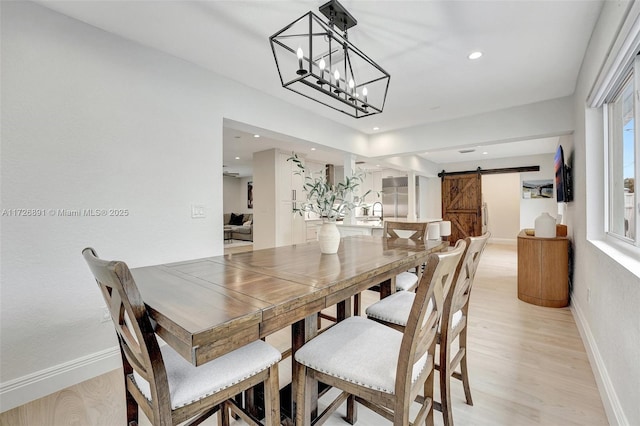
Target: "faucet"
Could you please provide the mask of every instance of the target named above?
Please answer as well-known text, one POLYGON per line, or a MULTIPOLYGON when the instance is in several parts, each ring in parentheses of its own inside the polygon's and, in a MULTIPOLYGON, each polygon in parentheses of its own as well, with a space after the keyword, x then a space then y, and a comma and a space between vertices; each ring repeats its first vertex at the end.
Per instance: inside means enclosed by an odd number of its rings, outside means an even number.
POLYGON ((378 202, 373 203, 372 210, 372 215, 374 216, 378 216, 377 214, 379 211, 379 216, 381 221, 383 218, 383 207, 382 203, 378 201, 378 202))

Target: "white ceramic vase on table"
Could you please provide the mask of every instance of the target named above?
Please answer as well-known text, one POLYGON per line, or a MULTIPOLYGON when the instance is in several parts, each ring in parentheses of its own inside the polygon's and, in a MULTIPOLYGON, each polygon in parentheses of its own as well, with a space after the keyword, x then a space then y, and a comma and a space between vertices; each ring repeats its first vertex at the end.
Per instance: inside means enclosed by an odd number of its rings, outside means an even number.
POLYGON ((333 254, 337 253, 340 243, 340 233, 337 227, 335 222, 331 221, 323 221, 320 230, 318 234, 318 239, 320 247, 321 253, 326 254, 333 254))

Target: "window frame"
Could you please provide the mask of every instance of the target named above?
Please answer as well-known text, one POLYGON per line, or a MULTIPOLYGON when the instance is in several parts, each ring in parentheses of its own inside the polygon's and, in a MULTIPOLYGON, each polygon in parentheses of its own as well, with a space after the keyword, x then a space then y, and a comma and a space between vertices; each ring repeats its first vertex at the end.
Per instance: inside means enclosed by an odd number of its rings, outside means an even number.
POLYGON ((635 188, 640 172, 640 126, 637 125, 640 121, 640 55, 640 51, 629 64, 618 72, 618 78, 615 84, 611 86, 602 104, 604 133, 604 167, 605 191, 604 232, 607 240, 620 244, 623 248, 627 246, 640 248, 640 239, 638 229, 638 225, 640 218, 640 203, 635 188), (634 170, 633 174, 634 182, 634 204, 633 208, 634 222, 634 234, 633 238, 622 235, 612 230, 612 220, 613 198, 612 184, 613 176, 612 169, 619 166, 612 163, 612 143, 623 143, 624 133, 620 135, 621 141, 612 141, 612 128, 611 121, 618 117, 611 117, 610 110, 612 106, 623 94, 628 84, 632 84, 631 89, 633 101, 634 135, 634 170))

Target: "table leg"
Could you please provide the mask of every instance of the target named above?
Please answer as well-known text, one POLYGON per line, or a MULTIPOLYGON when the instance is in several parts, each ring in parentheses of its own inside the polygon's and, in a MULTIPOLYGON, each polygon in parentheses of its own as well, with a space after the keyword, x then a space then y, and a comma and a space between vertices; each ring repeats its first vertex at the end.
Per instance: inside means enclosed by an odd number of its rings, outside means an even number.
POLYGON ((352 300, 348 299, 337 303, 336 308, 336 317, 338 322, 339 322, 351 316, 352 315, 351 306, 351 301, 352 300))
POLYGON ((389 296, 394 293, 395 293, 396 289, 395 277, 394 276, 393 278, 386 280, 380 284, 380 297, 381 299, 389 296))
MULTIPOLYGON (((317 314, 313 314, 295 323, 291 326, 292 336, 292 375, 292 387, 291 391, 292 399, 292 408, 291 406, 292 419, 296 419, 296 403, 297 387, 305 384, 305 377, 299 377, 298 370, 299 372, 298 364, 295 360, 295 353, 308 341, 317 335, 318 328, 317 325, 317 314)), ((318 386, 316 381, 310 381, 308 384, 310 390, 311 406, 311 418, 315 418, 317 414, 318 386)))

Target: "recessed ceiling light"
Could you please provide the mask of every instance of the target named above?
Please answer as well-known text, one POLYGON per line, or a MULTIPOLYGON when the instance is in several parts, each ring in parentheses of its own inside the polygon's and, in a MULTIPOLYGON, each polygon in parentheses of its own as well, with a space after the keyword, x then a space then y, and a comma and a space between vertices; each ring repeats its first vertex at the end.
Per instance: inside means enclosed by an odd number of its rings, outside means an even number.
POLYGON ((489 153, 485 151, 481 154, 486 155, 489 153))
POLYGON ((258 134, 254 134, 254 138, 258 138, 261 136, 258 134))
POLYGON ((374 132, 375 131, 379 130, 379 127, 373 127, 374 132))
POLYGON ((378 164, 376 164, 376 167, 380 167, 380 165, 378 164))
POLYGON ((312 146, 311 151, 315 151, 316 149, 317 148, 313 147, 312 146))
POLYGON ((479 51, 476 51, 469 54, 468 57, 471 60, 475 60, 480 58, 483 54, 483 53, 479 51))
POLYGON ((236 155, 235 159, 238 160, 241 158, 237 156, 236 155))

